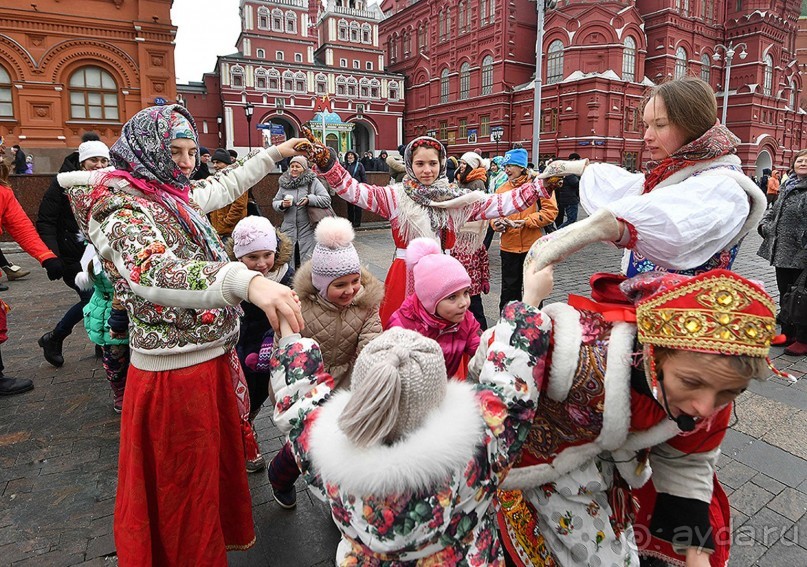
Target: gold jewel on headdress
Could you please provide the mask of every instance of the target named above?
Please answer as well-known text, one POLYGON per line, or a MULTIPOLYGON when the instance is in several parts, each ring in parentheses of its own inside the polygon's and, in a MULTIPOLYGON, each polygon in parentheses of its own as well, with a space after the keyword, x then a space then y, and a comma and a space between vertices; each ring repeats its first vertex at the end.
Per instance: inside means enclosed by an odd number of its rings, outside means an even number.
POLYGON ((768 355, 771 340, 775 333, 775 306, 769 296, 756 287, 724 272, 714 275, 704 274, 640 302, 636 310, 638 338, 641 343, 677 349, 729 355, 745 355, 763 357, 768 355))

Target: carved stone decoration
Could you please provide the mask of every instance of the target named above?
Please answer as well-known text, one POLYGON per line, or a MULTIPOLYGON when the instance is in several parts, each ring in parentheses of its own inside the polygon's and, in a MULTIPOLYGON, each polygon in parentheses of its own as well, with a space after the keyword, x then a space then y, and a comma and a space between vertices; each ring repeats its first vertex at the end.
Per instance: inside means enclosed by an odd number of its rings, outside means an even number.
POLYGON ((156 80, 154 83, 153 81, 153 86, 154 92, 161 93, 165 92, 165 83, 161 81, 157 82, 156 80))
POLYGON ((51 108, 49 104, 32 104, 33 115, 40 119, 46 119, 50 118, 51 108))
POLYGON ((164 63, 164 57, 160 54, 152 54, 151 57, 151 62, 152 66, 157 67, 162 67, 164 63))
POLYGON ((28 34, 27 36, 31 44, 36 47, 40 47, 44 43, 45 37, 44 35, 36 34, 28 34))
POLYGON ((114 4, 115 4, 117 9, 120 9, 121 5, 123 4, 123 0, 113 0, 114 4))

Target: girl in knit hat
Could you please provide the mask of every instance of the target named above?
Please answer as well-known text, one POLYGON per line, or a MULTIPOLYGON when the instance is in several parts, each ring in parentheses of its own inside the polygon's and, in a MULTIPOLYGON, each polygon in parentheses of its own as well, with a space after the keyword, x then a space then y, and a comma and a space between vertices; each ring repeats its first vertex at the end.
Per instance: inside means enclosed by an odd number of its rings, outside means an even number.
MULTIPOLYGON (((289 265, 293 252, 293 245, 287 236, 275 228, 267 218, 258 216, 249 216, 238 222, 233 231, 229 248, 232 256, 252 270, 260 272, 267 279, 290 287, 294 274, 294 269, 289 265)), ((240 303, 243 313, 240 322, 239 337, 236 350, 244 372, 249 392, 250 405, 249 422, 253 423, 269 394, 269 372, 257 372, 247 362, 250 355, 257 355, 263 343, 272 344, 274 337, 274 332, 264 312, 253 304, 245 300, 240 303)), ((247 460, 246 465, 247 472, 257 472, 264 468, 265 460, 259 452, 256 457, 247 460)))
POLYGON ((447 375, 456 378, 464 356, 473 357, 479 345, 480 326, 470 309, 470 291, 472 282, 464 267, 457 259, 441 253, 438 243, 428 238, 419 238, 412 241, 407 250, 407 263, 413 275, 415 293, 406 298, 400 308, 391 316, 387 327, 401 327, 416 331, 429 338, 436 340, 443 351, 447 375))
POLYGON ((546 196, 540 181, 526 183, 509 193, 498 195, 489 195, 483 192, 462 189, 450 183, 446 175, 446 150, 437 139, 425 136, 414 139, 405 147, 404 158, 407 174, 402 182, 381 186, 359 183, 339 164, 329 149, 318 141, 309 130, 303 130, 311 145, 307 151, 333 190, 344 199, 389 220, 396 248, 395 258, 387 274, 385 285, 385 296, 380 311, 382 323, 386 323, 390 316, 413 291, 404 260, 408 244, 413 238, 428 237, 437 240, 443 250, 453 249, 459 229, 468 221, 496 218, 529 208, 541 196, 546 196))
MULTIPOLYGON (((315 339, 321 347, 324 364, 333 378, 335 389, 349 389, 352 369, 358 355, 366 345, 382 331, 378 310, 383 296, 383 284, 361 265, 358 254, 352 243, 355 236, 351 223, 347 219, 331 217, 323 219, 318 225, 315 234, 316 241, 311 260, 302 265, 295 275, 293 287, 299 296, 305 326, 303 336, 315 339)), ((290 448, 287 444, 269 465, 268 473, 277 503, 287 508, 294 507, 296 500, 294 482, 300 474, 290 448)), ((269 370, 272 350, 265 343, 255 363, 256 370, 264 372, 269 370)))
MULTIPOLYGON (((438 343, 401 327, 390 329, 368 344, 356 360, 350 390, 332 393, 333 382, 323 366, 321 352, 315 341, 296 335, 281 322, 281 340, 272 373, 272 385, 279 403, 275 410, 275 423, 287 435, 307 484, 324 498, 342 535, 336 558, 337 565, 482 565, 505 567, 491 507, 497 488, 518 456, 542 385, 541 375, 532 371, 530 361, 547 353, 549 322, 537 311, 522 305, 512 321, 503 320, 497 325, 479 385, 448 380, 438 343)), ((551 291, 551 272, 528 294, 536 304, 551 291)))

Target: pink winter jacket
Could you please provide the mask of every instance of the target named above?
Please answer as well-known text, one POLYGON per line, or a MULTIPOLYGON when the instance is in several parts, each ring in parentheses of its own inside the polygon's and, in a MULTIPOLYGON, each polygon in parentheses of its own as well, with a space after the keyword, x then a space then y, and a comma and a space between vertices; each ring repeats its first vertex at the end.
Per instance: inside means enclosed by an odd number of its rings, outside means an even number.
POLYGON ((406 298, 400 308, 392 314, 385 328, 400 327, 415 331, 428 338, 435 340, 440 346, 444 354, 448 377, 454 377, 459 369, 464 354, 473 357, 480 343, 480 325, 471 312, 467 311, 463 320, 459 323, 452 323, 436 315, 432 315, 426 311, 415 293, 406 298))

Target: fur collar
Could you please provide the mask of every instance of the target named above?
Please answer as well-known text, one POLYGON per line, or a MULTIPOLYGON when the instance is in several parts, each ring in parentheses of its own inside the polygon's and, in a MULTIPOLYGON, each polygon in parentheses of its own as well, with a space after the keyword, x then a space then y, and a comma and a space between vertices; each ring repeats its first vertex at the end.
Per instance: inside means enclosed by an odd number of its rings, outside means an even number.
POLYGON ((568 304, 556 303, 546 306, 542 311, 552 319, 553 330, 552 337, 553 348, 548 380, 547 394, 554 402, 561 402, 566 399, 573 382, 575 372, 578 366, 580 346, 582 342, 582 328, 580 324, 580 313, 568 304))
POLYGON ((359 495, 380 495, 416 492, 427 490, 453 476, 462 475, 465 468, 484 441, 485 426, 473 385, 449 380, 446 395, 441 405, 430 414, 419 429, 393 445, 377 445, 367 448, 359 448, 352 444, 336 424, 351 395, 349 391, 336 393, 330 401, 323 406, 310 434, 310 454, 314 471, 319 474, 324 482, 336 485, 345 493, 359 495))
MULTIPOLYGON (((352 306, 364 309, 374 309, 379 307, 384 295, 384 284, 370 273, 366 268, 361 267, 361 278, 362 288, 354 300, 352 306)), ((310 259, 296 271, 292 287, 298 294, 302 302, 318 303, 325 306, 335 307, 321 297, 312 282, 312 270, 310 259)))

